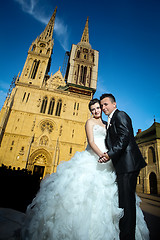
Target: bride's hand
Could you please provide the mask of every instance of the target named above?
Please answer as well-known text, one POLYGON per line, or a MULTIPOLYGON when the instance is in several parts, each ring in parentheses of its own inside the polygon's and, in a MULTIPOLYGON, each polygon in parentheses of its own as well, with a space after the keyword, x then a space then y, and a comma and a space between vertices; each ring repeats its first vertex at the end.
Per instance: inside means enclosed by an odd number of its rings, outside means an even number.
POLYGON ((105 162, 109 161, 110 158, 108 154, 106 153, 104 153, 101 157, 100 155, 98 162, 101 163, 107 163, 105 162))

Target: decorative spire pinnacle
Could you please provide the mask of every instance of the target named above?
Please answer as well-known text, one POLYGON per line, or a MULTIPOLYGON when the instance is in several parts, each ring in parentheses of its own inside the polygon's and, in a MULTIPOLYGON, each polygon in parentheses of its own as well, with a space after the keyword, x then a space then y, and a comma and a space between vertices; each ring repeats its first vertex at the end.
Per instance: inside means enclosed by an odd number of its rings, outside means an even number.
POLYGON ((155 115, 154 116, 154 124, 156 122, 155 115))
POLYGON ((45 41, 52 40, 54 27, 55 19, 57 8, 58 7, 56 7, 46 27, 45 28, 45 29, 41 34, 39 38, 39 40, 45 41))
POLYGON ((84 30, 82 35, 81 42, 89 43, 89 35, 88 22, 88 18, 89 20, 88 16, 87 18, 84 30))
POLYGON ((78 44, 79 45, 84 47, 91 48, 91 46, 89 42, 89 32, 88 23, 89 17, 87 17, 87 18, 84 30, 82 35, 81 40, 78 44))

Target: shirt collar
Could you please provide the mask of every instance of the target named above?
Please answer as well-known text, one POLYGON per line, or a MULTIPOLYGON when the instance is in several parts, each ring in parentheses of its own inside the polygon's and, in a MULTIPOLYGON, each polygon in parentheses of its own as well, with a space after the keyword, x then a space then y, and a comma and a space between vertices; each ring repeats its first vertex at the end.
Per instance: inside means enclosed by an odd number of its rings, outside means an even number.
POLYGON ((109 119, 111 119, 114 113, 117 109, 117 108, 113 110, 108 116, 109 119))

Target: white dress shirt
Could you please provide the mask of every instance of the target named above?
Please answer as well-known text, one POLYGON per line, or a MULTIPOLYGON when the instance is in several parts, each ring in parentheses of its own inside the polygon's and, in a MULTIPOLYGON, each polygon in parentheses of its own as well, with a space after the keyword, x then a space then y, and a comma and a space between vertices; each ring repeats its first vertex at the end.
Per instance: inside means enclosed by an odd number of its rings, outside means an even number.
POLYGON ((108 116, 107 129, 109 128, 110 122, 112 117, 114 113, 117 109, 117 108, 113 110, 108 116))

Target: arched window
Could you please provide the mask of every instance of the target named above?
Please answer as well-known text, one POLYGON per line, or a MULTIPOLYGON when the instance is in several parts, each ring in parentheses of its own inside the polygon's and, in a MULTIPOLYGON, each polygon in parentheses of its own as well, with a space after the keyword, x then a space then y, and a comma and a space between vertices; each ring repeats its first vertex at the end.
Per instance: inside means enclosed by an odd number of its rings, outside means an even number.
POLYGON ((30 94, 29 92, 26 100, 27 103, 28 101, 30 94))
POLYGON ((70 147, 70 154, 72 154, 72 147, 70 147))
POLYGON ((45 98, 44 96, 42 103, 40 112, 43 113, 45 113, 47 105, 48 100, 47 95, 45 98))
POLYGON ((34 61, 32 65, 30 76, 30 78, 35 79, 37 73, 38 67, 40 63, 40 59, 39 61, 35 60, 34 61))
POLYGON ((92 53, 92 60, 94 63, 94 53, 92 53))
POLYGON ((79 103, 77 103, 77 112, 79 109, 79 103))
POLYGON ((155 173, 153 172, 151 172, 149 177, 150 189, 150 194, 157 194, 157 177, 155 173))
POLYGON ((58 100, 56 111, 55 115, 58 116, 60 116, 62 104, 62 100, 58 100))
POLYGON ((55 100, 53 97, 50 101, 49 107, 48 114, 52 115, 53 113, 54 108, 55 100))
POLYGON ((85 65, 84 70, 83 83, 85 86, 86 82, 87 71, 87 67, 85 65))
POLYGON ((80 56, 80 51, 78 49, 77 54, 77 58, 81 57, 80 56))
POLYGON ((83 80, 83 66, 81 66, 80 78, 80 82, 84 81, 83 80))
POLYGON ((49 49, 48 47, 47 52, 46 54, 49 55, 50 51, 50 47, 49 49))
POLYGON ((153 147, 149 147, 148 152, 148 164, 152 164, 156 162, 155 153, 155 151, 153 147))
POLYGON ((91 84, 92 71, 92 68, 90 68, 89 83, 89 88, 91 84))
POLYGON ((33 49, 31 50, 35 51, 36 47, 35 43, 33 46, 33 49))
POLYGON ((87 67, 85 66, 86 67, 81 66, 81 70, 80 81, 84 86, 86 82, 87 71, 87 67))
POLYGON ((26 94, 26 92, 25 92, 23 97, 22 102, 24 101, 26 94))
POLYGON ((77 71, 76 84, 78 83, 79 72, 80 66, 78 65, 77 71))
POLYGON ((72 139, 74 137, 74 133, 75 133, 73 128, 72 133, 72 139))

